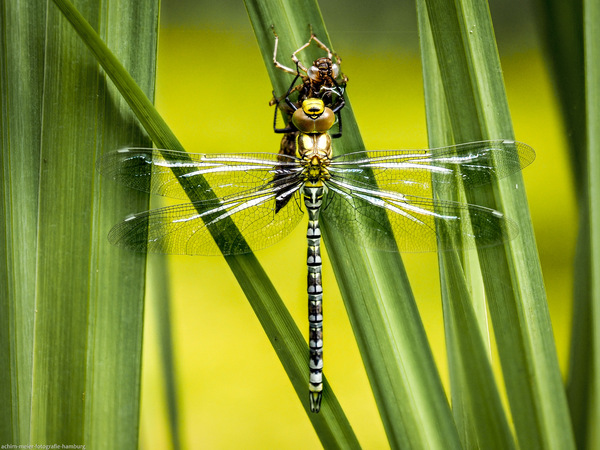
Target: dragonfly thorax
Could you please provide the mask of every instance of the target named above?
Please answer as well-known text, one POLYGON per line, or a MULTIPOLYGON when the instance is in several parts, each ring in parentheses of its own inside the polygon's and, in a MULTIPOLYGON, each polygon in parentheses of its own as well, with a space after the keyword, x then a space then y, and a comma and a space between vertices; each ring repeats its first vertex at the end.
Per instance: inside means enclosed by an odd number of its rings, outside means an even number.
POLYGON ((332 158, 331 136, 327 132, 331 127, 335 120, 335 116, 333 112, 330 108, 326 107, 321 99, 310 98, 303 101, 302 108, 295 111, 292 120, 294 124, 300 132, 297 137, 296 146, 296 156, 301 160, 305 170, 304 173, 308 182, 312 183, 316 183, 329 178, 328 167, 332 158))
POLYGON ((309 160, 306 160, 305 170, 306 182, 313 185, 320 185, 322 181, 330 178, 328 167, 330 162, 330 159, 326 157, 321 157, 317 155, 313 155, 309 160))
POLYGON ((296 145, 296 156, 301 159, 307 181, 313 183, 328 179, 329 177, 329 172, 328 168, 331 161, 332 154, 331 147, 331 137, 325 132, 320 134, 302 134, 298 135, 298 139, 296 145))
POLYGON ((298 134, 296 149, 297 154, 296 156, 301 159, 305 169, 305 174, 308 181, 313 183, 329 178, 329 174, 328 167, 331 161, 332 157, 331 137, 326 133, 315 133, 311 134, 298 134))

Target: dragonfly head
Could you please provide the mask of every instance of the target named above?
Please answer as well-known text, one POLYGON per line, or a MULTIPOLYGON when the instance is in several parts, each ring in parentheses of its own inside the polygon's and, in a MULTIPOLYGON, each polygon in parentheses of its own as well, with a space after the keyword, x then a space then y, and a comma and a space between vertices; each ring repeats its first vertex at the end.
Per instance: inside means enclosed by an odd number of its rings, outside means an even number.
POLYGON ((309 98, 304 100, 301 107, 295 111, 292 117, 292 122, 300 132, 308 134, 319 133, 326 133, 333 125, 335 121, 335 115, 331 109, 325 106, 323 100, 316 98, 309 98))

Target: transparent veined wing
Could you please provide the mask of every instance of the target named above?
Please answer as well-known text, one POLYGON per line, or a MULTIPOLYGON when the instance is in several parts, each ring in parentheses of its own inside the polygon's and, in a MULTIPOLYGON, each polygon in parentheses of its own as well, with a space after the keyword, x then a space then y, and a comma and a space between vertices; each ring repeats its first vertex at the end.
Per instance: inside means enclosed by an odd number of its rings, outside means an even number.
POLYGON ((368 184, 351 183, 331 179, 326 182, 328 190, 324 203, 322 214, 326 221, 360 245, 367 247, 386 251, 419 252, 465 248, 471 248, 497 245, 518 235, 518 226, 498 211, 480 206, 449 201, 440 201, 430 198, 373 189, 368 184), (444 231, 451 239, 444 239, 439 248, 437 236, 439 227, 443 227, 444 231), (388 222, 394 234, 390 236, 388 222))
POLYGON ((97 163, 97 168, 100 173, 134 189, 174 198, 188 199, 188 192, 193 192, 197 198, 225 197, 283 182, 296 176, 302 169, 296 157, 266 153, 220 154, 196 154, 171 150, 160 150, 149 148, 127 148, 103 155, 97 163))
POLYGON ((112 228, 109 234, 109 241, 116 245, 128 248, 135 251, 174 254, 198 255, 239 254, 262 249, 274 244, 283 238, 295 227, 302 217, 303 213, 300 207, 300 194, 301 182, 296 181, 223 198, 217 198, 161 208, 132 215, 112 228), (292 199, 276 213, 276 202, 283 197, 292 199))
POLYGON ((483 185, 490 182, 495 178, 502 178, 519 171, 535 160, 535 151, 525 143, 506 140, 493 140, 467 143, 433 149, 415 150, 365 151, 336 156, 332 161, 329 170, 332 177, 341 181, 356 182, 375 188, 410 195, 430 197, 432 193, 432 175, 435 175, 436 183, 455 183, 461 179, 466 189, 483 185))

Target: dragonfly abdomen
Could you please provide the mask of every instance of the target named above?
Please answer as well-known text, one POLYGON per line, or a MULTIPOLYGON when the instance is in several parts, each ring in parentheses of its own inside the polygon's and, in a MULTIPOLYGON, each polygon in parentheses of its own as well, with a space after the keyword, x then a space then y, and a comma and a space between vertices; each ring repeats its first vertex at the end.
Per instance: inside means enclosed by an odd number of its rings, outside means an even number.
POLYGON ((322 374, 323 366, 323 335, 322 292, 320 242, 321 236, 318 217, 322 202, 324 188, 320 186, 304 186, 304 200, 309 216, 307 232, 308 249, 307 253, 308 281, 307 285, 309 313, 309 350, 310 354, 309 363, 310 372, 309 383, 310 406, 312 412, 318 412, 320 408, 323 386, 322 374))

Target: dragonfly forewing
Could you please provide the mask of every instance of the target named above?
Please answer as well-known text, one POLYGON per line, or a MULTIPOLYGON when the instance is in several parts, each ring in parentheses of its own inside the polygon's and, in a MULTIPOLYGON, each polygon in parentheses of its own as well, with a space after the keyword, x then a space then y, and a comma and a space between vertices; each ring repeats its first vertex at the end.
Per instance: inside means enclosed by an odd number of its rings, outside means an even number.
POLYGON ((149 148, 127 148, 101 156, 97 166, 100 173, 134 189, 159 195, 187 200, 191 197, 195 200, 203 200, 214 196, 223 198, 254 189, 261 189, 269 185, 281 183, 298 175, 301 170, 296 157, 266 153, 228 154, 196 154, 170 150, 160 150, 149 148))
POLYGON ((361 183, 383 190, 418 196, 432 196, 432 175, 437 183, 453 185, 461 180, 466 189, 478 187, 517 172, 533 162, 536 152, 525 143, 505 140, 494 140, 468 143, 433 149, 415 150, 366 151, 347 154, 335 157, 329 169, 333 178, 361 183))

